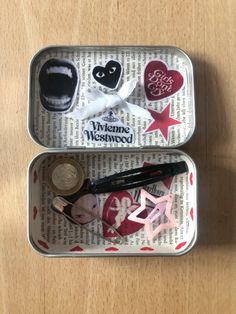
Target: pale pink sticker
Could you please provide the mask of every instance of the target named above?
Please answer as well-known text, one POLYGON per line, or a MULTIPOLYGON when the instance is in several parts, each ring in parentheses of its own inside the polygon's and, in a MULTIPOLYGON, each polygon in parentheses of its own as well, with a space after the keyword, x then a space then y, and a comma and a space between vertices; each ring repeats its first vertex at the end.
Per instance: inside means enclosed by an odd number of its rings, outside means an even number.
POLYGON ((132 221, 140 223, 144 225, 148 240, 153 240, 162 230, 172 228, 176 226, 176 222, 171 212, 174 195, 170 194, 160 197, 155 197, 146 191, 142 189, 141 192, 141 205, 133 212, 129 215, 128 219, 132 221), (146 200, 147 199, 152 202, 155 206, 148 215, 144 218, 138 217, 144 210, 145 212, 147 207, 146 200), (153 228, 153 224, 161 215, 165 215, 168 221, 165 223, 161 223, 155 228, 153 228))

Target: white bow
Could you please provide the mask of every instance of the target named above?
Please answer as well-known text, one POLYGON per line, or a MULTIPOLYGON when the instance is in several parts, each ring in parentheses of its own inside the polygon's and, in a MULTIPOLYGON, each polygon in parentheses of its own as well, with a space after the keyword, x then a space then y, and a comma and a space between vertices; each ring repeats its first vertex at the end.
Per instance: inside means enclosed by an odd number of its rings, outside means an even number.
POLYGON ((124 83, 123 85, 117 93, 112 95, 106 94, 99 90, 94 88, 90 88, 85 91, 85 97, 93 103, 80 109, 79 109, 67 114, 67 117, 73 118, 77 118, 81 120, 85 119, 97 114, 97 113, 102 112, 107 109, 111 109, 118 106, 123 110, 134 115, 149 119, 153 119, 149 111, 142 108, 140 106, 129 103, 124 100, 132 93, 136 86, 137 82, 136 80, 131 80, 124 83))

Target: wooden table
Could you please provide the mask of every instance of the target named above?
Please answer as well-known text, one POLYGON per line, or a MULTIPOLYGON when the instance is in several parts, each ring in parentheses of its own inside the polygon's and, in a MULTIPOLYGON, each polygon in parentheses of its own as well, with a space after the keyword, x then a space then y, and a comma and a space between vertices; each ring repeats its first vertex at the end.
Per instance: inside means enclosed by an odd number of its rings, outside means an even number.
POLYGON ((236 4, 235 0, 181 1, 130 0, 56 1, 1 0, 0 13, 0 52, 1 72, 0 85, 1 105, 0 126, 1 160, 0 176, 1 188, 0 251, 0 313, 58 313, 230 313, 236 313, 236 135, 236 4), (97 44, 172 45, 180 47, 191 56, 195 67, 197 124, 196 133, 189 143, 181 148, 192 156, 197 163, 199 176, 199 239, 197 247, 188 255, 178 258, 91 258, 73 259, 69 258, 55 259, 43 258, 33 251, 27 242, 26 181, 27 166, 30 160, 43 149, 33 143, 26 131, 27 109, 27 86, 28 66, 31 58, 40 48, 54 44, 97 44))

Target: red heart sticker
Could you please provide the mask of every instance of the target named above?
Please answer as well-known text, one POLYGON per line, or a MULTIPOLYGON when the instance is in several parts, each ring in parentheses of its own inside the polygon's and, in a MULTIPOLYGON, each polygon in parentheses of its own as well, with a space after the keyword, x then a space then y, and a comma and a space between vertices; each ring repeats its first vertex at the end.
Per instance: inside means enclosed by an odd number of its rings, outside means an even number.
MULTIPOLYGON (((102 219, 106 221, 110 225, 111 225, 116 229, 119 234, 123 236, 132 234, 143 228, 143 224, 142 224, 128 220, 128 217, 130 213, 140 206, 140 204, 135 202, 135 201, 130 193, 126 191, 117 192, 111 193, 104 204, 103 215, 102 219)), ((103 224, 103 237, 115 237, 116 235, 109 227, 103 224)), ((143 218, 147 216, 146 210, 139 215, 143 218)))
POLYGON ((182 75, 179 71, 175 70, 169 70, 164 62, 160 61, 152 61, 147 64, 145 69, 144 76, 144 86, 146 95, 149 101, 153 101, 160 100, 164 98, 168 97, 178 92, 182 88, 184 83, 184 79, 182 75))

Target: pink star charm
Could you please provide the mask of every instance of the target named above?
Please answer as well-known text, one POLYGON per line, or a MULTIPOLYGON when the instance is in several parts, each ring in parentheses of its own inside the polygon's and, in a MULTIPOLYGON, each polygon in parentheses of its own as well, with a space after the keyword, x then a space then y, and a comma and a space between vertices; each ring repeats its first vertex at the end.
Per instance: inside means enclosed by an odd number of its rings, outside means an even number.
POLYGON ((183 123, 179 121, 170 117, 170 104, 171 106, 170 102, 160 113, 151 109, 148 109, 151 114, 151 115, 154 120, 148 127, 145 131, 144 133, 149 133, 153 132, 157 130, 160 130, 161 134, 162 134, 166 141, 168 141, 169 129, 169 127, 175 125, 183 123))
POLYGON ((172 228, 176 226, 176 223, 171 211, 174 195, 170 194, 160 197, 155 197, 150 194, 146 191, 142 189, 141 192, 141 205, 133 212, 128 216, 129 220, 144 224, 144 225, 148 240, 153 240, 155 236, 157 236, 162 230, 172 228), (147 216, 146 218, 141 218, 137 216, 146 209, 147 205, 146 204, 146 199, 150 200, 156 206, 152 210, 147 216), (163 213, 168 219, 168 223, 160 224, 154 229, 152 225, 154 221, 158 219, 163 213))

